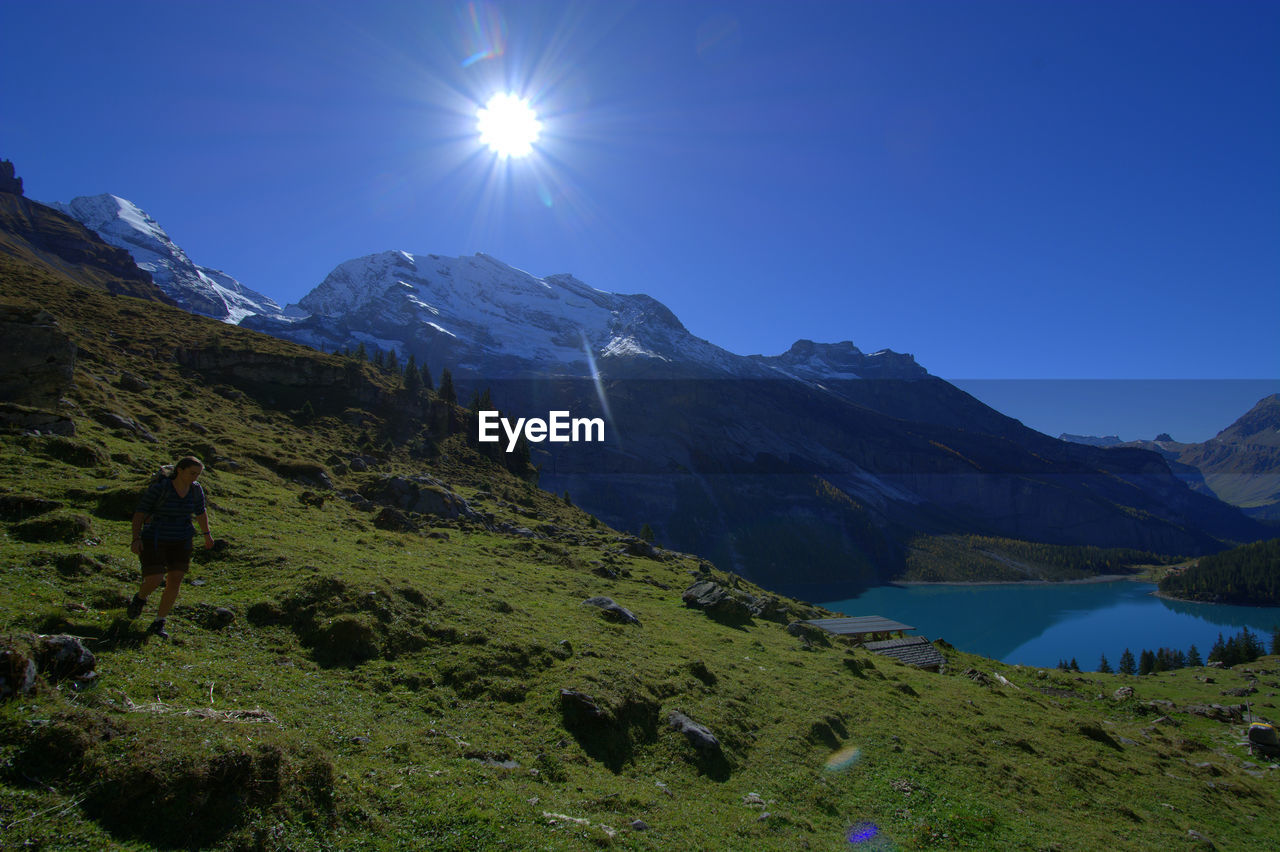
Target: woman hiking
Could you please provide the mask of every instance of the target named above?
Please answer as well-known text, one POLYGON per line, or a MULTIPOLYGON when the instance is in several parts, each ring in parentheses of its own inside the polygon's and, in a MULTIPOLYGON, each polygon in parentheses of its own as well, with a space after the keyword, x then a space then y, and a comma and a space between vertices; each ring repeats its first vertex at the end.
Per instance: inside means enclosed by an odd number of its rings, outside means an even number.
POLYGON ((195 530, 192 524, 193 518, 203 532, 203 547, 210 550, 214 545, 209 529, 205 495, 197 480, 203 470, 203 462, 192 456, 185 456, 153 482, 142 494, 132 518, 132 536, 131 551, 139 556, 142 576, 141 587, 127 606, 128 617, 133 620, 142 612, 148 596, 164 581, 165 585, 156 617, 146 632, 168 640, 169 634, 165 629, 166 618, 178 596, 183 578, 189 568, 195 530))

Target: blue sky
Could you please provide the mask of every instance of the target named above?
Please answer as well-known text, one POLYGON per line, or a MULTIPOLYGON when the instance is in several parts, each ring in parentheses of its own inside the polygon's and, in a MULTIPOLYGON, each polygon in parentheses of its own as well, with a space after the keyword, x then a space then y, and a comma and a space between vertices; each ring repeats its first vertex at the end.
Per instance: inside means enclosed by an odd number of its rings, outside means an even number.
MULTIPOLYGON (((282 302, 297 300, 345 259, 388 249, 456 255, 482 251, 536 274, 568 272, 605 291, 647 293, 666 303, 693 332, 737 353, 778 353, 799 337, 911 352, 933 373, 952 379, 1277 379, 1280 359, 1280 4, 1272 2, 1089 2, 532 2, 79 2, 4 0, 0 16, 8 40, 0 59, 0 156, 14 160, 32 198, 51 201, 107 191, 131 199, 153 215, 198 263, 218 267, 282 302), (474 110, 499 89, 529 96, 546 126, 534 156, 501 164, 477 144, 474 110)), ((1149 438, 1168 418, 1126 428, 1118 412, 1100 411, 1096 431, 1149 438)), ((1209 437, 1260 395, 1229 409, 1209 411, 1190 439, 1209 437)), ((1171 398, 1169 411, 1203 405, 1171 398)), ((1016 401, 996 406, 1020 417, 1016 401)))

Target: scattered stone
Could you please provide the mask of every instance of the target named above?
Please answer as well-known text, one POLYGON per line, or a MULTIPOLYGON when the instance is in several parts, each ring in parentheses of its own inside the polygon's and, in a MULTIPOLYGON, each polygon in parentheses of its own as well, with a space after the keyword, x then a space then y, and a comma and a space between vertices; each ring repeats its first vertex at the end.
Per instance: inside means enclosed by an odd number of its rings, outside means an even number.
POLYGON ((22 693, 30 692, 34 686, 38 671, 36 661, 16 647, 0 650, 0 700, 8 699, 22 693))
POLYGON ((85 647, 79 638, 65 634, 61 635, 40 636, 40 645, 36 650, 36 660, 40 671, 51 680, 67 678, 78 680, 87 680, 96 677, 95 667, 97 662, 94 654, 85 647))
POLYGON ((151 388, 151 384, 140 377, 128 371, 123 371, 117 383, 121 389, 132 392, 139 392, 147 390, 151 388))
POLYGON ((747 598, 754 602, 754 598, 737 591, 728 589, 713 581, 705 580, 691 585, 682 595, 682 599, 686 606, 702 610, 712 617, 722 621, 739 622, 750 621, 751 611, 748 604, 747 598))
POLYGON ((743 796, 742 803, 749 807, 757 807, 761 808, 765 807, 766 803, 762 797, 757 792, 750 792, 743 796))
POLYGON ((429 514, 448 519, 464 518, 482 520, 465 499, 453 491, 443 482, 427 475, 419 475, 414 477, 388 476, 361 488, 360 493, 367 499, 380 505, 406 512, 429 514))
POLYGON ((373 520, 374 526, 387 531, 414 532, 418 531, 418 525, 402 511, 393 507, 384 507, 373 520))
POLYGON ((1258 691, 1255 687, 1249 686, 1232 688, 1221 691, 1221 695, 1226 696, 1243 697, 1257 693, 1258 691))
POLYGON ((1115 690, 1112 697, 1115 701, 1120 701, 1134 698, 1135 692, 1131 686, 1124 686, 1115 690))
POLYGON ((567 719, 571 720, 575 719, 595 721, 609 719, 609 714, 601 707, 591 695, 575 690, 561 689, 560 693, 562 710, 567 719))
POLYGON ((105 426, 123 431, 131 432, 149 443, 159 443, 158 438, 142 425, 131 419, 114 412, 102 412, 96 416, 97 421, 105 426))
POLYGON ((637 819, 632 821, 629 825, 630 828, 635 831, 647 831, 650 827, 643 819, 637 819))
POLYGON ((804 621, 791 621, 785 628, 787 633, 800 639, 807 646, 813 646, 830 647, 831 644, 828 631, 804 621))
POLYGON ((1185 706, 1182 712, 1226 723, 1243 723, 1243 715, 1239 707, 1216 704, 1207 705, 1203 704, 1185 706))
POLYGON ((704 755, 715 757, 722 756, 722 750, 720 742, 708 728, 694 721, 679 711, 671 711, 666 718, 670 727, 683 734, 692 746, 704 755))
POLYGON ((630 611, 617 603, 609 597, 598 596, 584 600, 582 604, 600 608, 604 617, 608 620, 620 623, 640 625, 639 619, 630 611))

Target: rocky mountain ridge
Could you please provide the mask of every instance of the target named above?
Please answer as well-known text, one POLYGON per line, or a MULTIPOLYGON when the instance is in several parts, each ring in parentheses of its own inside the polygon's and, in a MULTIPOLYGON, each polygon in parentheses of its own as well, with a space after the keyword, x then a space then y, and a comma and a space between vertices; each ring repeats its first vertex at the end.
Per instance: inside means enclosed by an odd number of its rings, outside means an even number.
MULTIPOLYGON (((1262 520, 1280 520, 1280 394, 1271 394, 1258 402, 1247 412, 1212 438, 1203 442, 1188 443, 1175 441, 1166 434, 1153 439, 1123 442, 1118 439, 1107 445, 1145 449, 1160 454, 1176 474, 1193 489, 1239 507, 1249 516, 1262 520)), ((1105 439, 1076 436, 1064 436, 1064 440, 1086 443, 1105 439)))
POLYGON ((258 314, 276 316, 281 313, 280 307, 268 297, 244 286, 233 277, 219 270, 196 265, 153 218, 132 202, 113 195, 80 196, 67 203, 54 202, 48 206, 80 222, 100 236, 105 242, 129 252, 138 267, 147 272, 164 293, 185 310, 236 324, 246 316, 258 314))

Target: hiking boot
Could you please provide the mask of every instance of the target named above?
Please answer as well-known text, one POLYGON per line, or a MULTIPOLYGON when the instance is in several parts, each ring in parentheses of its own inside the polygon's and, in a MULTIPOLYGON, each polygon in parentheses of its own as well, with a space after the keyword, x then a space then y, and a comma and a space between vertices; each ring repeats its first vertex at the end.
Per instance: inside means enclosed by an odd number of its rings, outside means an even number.
POLYGON ((130 620, 136 619, 141 613, 147 601, 135 594, 132 599, 128 602, 127 609, 127 615, 130 620))
POLYGON ((167 640, 170 638, 170 634, 165 630, 165 618, 157 618, 151 623, 146 632, 148 634, 157 636, 162 639, 167 640))

